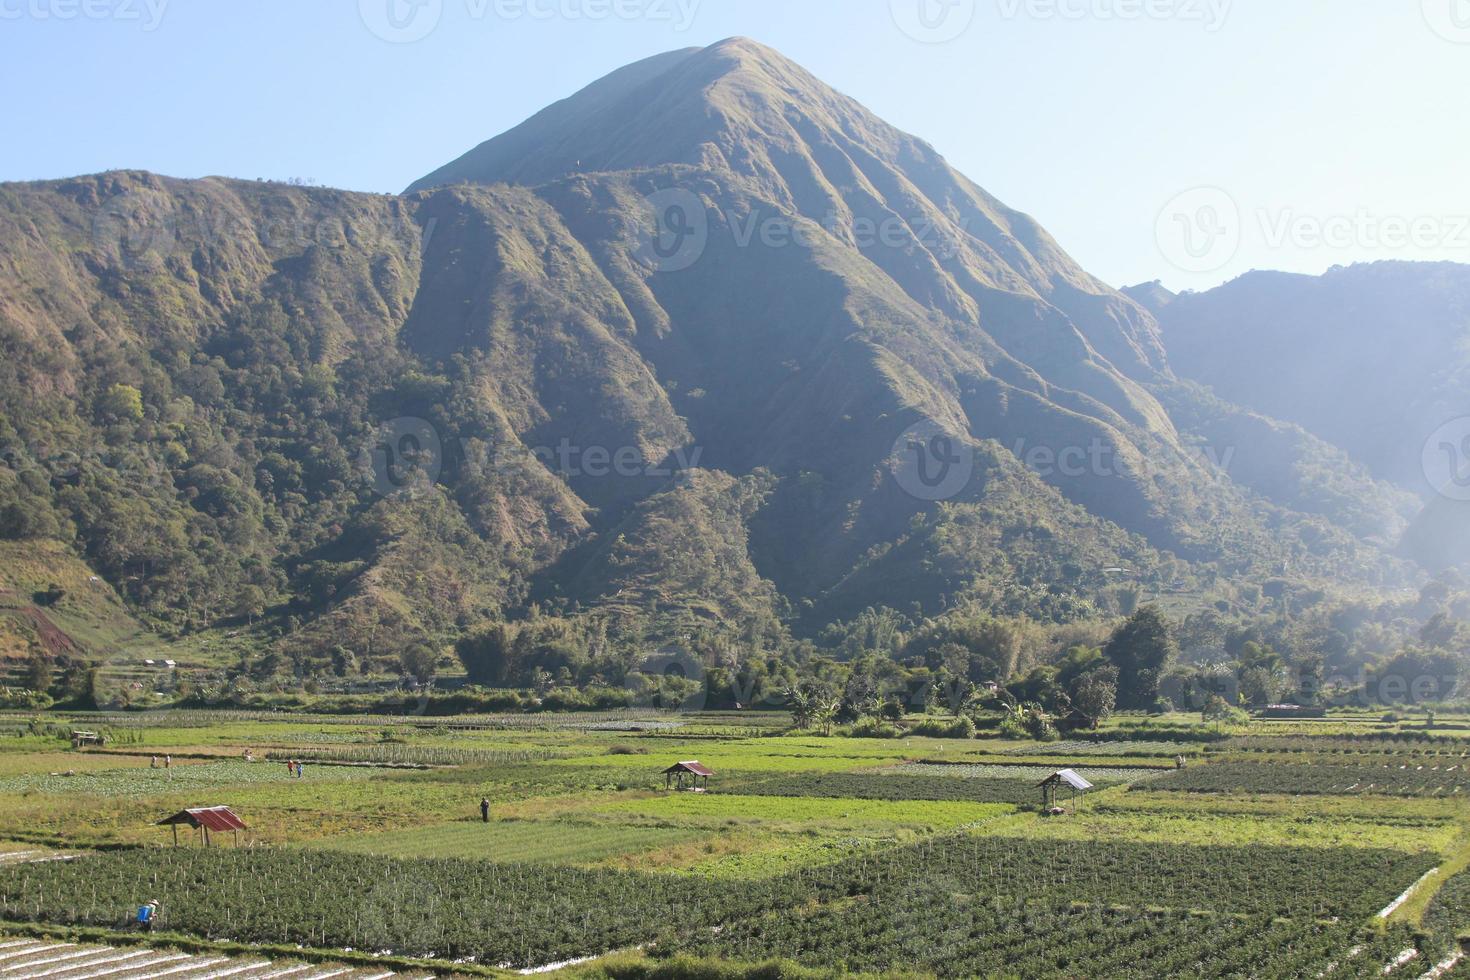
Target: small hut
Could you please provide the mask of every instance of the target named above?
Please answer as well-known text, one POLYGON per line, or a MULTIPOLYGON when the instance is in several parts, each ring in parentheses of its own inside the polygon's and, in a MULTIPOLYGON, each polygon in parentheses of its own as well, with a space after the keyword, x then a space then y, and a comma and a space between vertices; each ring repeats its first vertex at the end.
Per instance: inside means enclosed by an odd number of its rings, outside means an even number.
POLYGON ((664 770, 666 791, 672 789, 681 791, 687 789, 694 792, 702 792, 707 789, 708 779, 715 773, 697 761, 692 760, 679 762, 664 770), (689 785, 684 785, 687 777, 689 785))
POLYGON ((93 731, 71 730, 71 743, 74 749, 80 749, 84 747, 104 747, 106 738, 93 731))
POLYGON ((239 831, 247 829, 243 822, 228 806, 212 806, 214 807, 188 808, 158 822, 159 826, 167 825, 172 827, 174 847, 178 847, 178 825, 185 825, 200 831, 203 846, 208 847, 211 841, 210 834, 225 831, 232 832, 236 845, 239 841, 239 831))
POLYGON ((1064 787, 1070 789, 1073 813, 1075 810, 1075 800, 1079 793, 1092 789, 1093 785, 1071 769, 1063 769, 1052 774, 1038 784, 1042 792, 1043 813, 1063 813, 1065 810, 1056 803, 1058 791, 1064 787))

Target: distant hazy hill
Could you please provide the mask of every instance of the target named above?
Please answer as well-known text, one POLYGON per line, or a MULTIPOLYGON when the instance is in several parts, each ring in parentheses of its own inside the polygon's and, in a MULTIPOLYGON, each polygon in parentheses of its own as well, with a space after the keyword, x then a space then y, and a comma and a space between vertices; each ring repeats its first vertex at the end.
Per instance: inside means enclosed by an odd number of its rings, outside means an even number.
MULTIPOLYGON (((1126 291, 1161 318, 1171 366, 1180 374, 1209 386, 1221 397, 1273 417, 1293 422, 1343 450, 1379 478, 1421 495, 1428 493, 1421 460, 1427 439, 1450 420, 1470 415, 1470 264, 1383 262, 1335 269, 1321 277, 1254 271, 1212 291, 1175 296, 1153 283, 1126 291)), ((1470 543, 1470 518, 1454 503, 1431 498, 1431 505, 1406 542, 1410 553, 1434 566, 1466 561, 1464 546, 1470 543)))
POLYGON ((1335 269, 1321 277, 1255 271, 1213 290, 1146 302, 1164 322, 1170 361, 1177 372, 1211 386, 1222 397, 1302 426, 1352 453, 1380 477, 1417 490, 1421 486, 1420 453, 1425 439, 1448 419, 1470 412, 1470 264, 1383 262, 1335 269))
POLYGON ((1404 500, 1321 440, 1179 380, 1169 368, 1153 314, 1083 271, 1034 221, 992 199, 920 141, 897 131, 771 50, 741 39, 652 58, 615 73, 428 176, 398 197, 216 179, 179 181, 131 171, 0 188, 0 533, 68 542, 139 611, 168 630, 251 622, 265 606, 292 635, 285 651, 307 672, 348 653, 368 660, 539 604, 608 618, 614 629, 652 641, 704 629, 748 635, 817 626, 873 603, 937 610, 961 598, 1059 621, 1107 609, 1117 567, 1148 584, 1291 575, 1369 584, 1406 582, 1414 571, 1385 556, 1405 523, 1404 500), (649 236, 683 230, 693 252, 659 254, 649 236), (954 462, 942 487, 914 480, 919 463, 954 462))

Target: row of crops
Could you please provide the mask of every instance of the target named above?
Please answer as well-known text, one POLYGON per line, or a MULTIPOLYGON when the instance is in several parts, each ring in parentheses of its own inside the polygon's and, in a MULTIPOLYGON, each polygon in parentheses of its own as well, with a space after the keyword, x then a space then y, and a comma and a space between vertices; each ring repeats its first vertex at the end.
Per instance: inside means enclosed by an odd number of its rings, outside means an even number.
MULTIPOLYGON (((134 728, 211 728, 234 723, 278 723, 284 721, 303 724, 366 727, 405 725, 461 729, 514 730, 571 730, 638 725, 653 727, 682 724, 695 718, 707 717, 712 721, 731 720, 726 716, 714 713, 693 716, 670 711, 642 708, 623 708, 600 711, 528 713, 515 712, 453 715, 441 717, 415 713, 377 715, 369 714, 330 714, 244 709, 167 709, 154 711, 92 712, 64 712, 58 717, 90 730, 106 726, 134 728)), ((31 713, 0 712, 0 722, 13 720, 19 724, 29 720, 31 713)), ((790 715, 767 713, 760 716, 762 722, 777 725, 790 715)), ((734 716, 745 725, 752 724, 748 715, 734 716)))
POLYGON ((1423 762, 1405 762, 1362 764, 1281 764, 1258 762, 1224 762, 1190 767, 1148 783, 1149 790, 1212 793, 1245 793, 1341 795, 1456 796, 1470 792, 1470 765, 1423 762))
MULTIPOLYGON (((1031 780, 1033 785, 1057 771, 1056 762, 1046 765, 1002 763, 952 763, 936 761, 920 761, 887 768, 877 771, 888 779, 905 776, 942 777, 981 780, 1031 780)), ((1088 781, 1098 786, 1122 784, 1155 777, 1169 770, 1155 767, 1129 766, 1085 766, 1076 768, 1088 781)))
POLYGON ((988 803, 1037 804, 1041 799, 1035 780, 1011 778, 950 778, 940 775, 890 775, 871 773, 822 772, 792 774, 733 783, 721 789, 750 796, 841 798, 893 801, 962 801, 988 803))
POLYGON ((1246 753, 1359 754, 1385 755, 1440 756, 1455 758, 1470 758, 1470 739, 1458 737, 1429 735, 1409 736, 1398 734, 1366 734, 1352 737, 1320 736, 1262 736, 1254 735, 1233 737, 1208 748, 1209 752, 1246 753))
POLYGON ((739 919, 779 904, 783 892, 772 883, 746 882, 739 888, 718 887, 687 876, 590 871, 543 864, 501 864, 455 859, 401 859, 323 851, 245 848, 206 850, 137 850, 94 856, 82 861, 0 869, 0 914, 10 920, 123 927, 131 910, 143 901, 159 901, 161 928, 218 939, 385 951, 403 955, 461 958, 526 967, 644 942, 668 923, 679 921, 695 928, 739 919))
MULTIPOLYGON (((731 882, 713 878, 448 859, 411 859, 269 848, 122 851, 73 862, 0 869, 0 917, 11 920, 120 926, 140 901, 161 901, 164 928, 216 938, 372 949, 530 966, 663 939, 681 942, 721 924, 721 935, 757 937, 804 920, 790 909, 906 908, 921 922, 943 923, 928 899, 947 895, 967 933, 992 931, 994 914, 1008 930, 1033 912, 1079 903, 1106 907, 1194 909, 1266 918, 1363 920, 1428 870, 1429 857, 1383 850, 1163 845, 1128 842, 1068 842, 1010 839, 957 834, 883 852, 865 852, 837 864, 799 869, 775 878, 731 882)), ((862 961, 888 949, 893 964, 907 964, 915 951, 900 934, 871 946, 867 928, 825 936, 826 953, 862 961)), ((794 933, 771 944, 772 954, 800 955, 806 941, 794 933)), ((934 925, 938 932, 912 942, 943 949, 950 926, 934 925)))
POLYGON ((1043 754, 1070 757, 1088 757, 1095 756, 1152 758, 1161 757, 1171 757, 1179 754, 1192 755, 1200 753, 1204 747, 1198 742, 1173 741, 1167 740, 1151 741, 1131 739, 1099 740, 1072 739, 1047 744, 1040 749, 1036 745, 1028 744, 1005 749, 1002 754, 1016 756, 1043 754))
POLYGON ((457 748, 385 742, 374 744, 346 744, 273 750, 266 753, 267 758, 276 761, 295 760, 306 762, 390 766, 497 766, 514 765, 568 757, 575 753, 550 749, 457 748))
POLYGON ((1124 840, 1066 842, 957 834, 933 837, 880 855, 857 857, 842 865, 848 894, 868 894, 900 884, 944 877, 983 895, 1098 904, 1209 910, 1294 917, 1364 918, 1375 913, 1431 868, 1435 860, 1430 855, 1369 848, 1337 849, 1253 845, 1235 846, 1142 843, 1124 840))
POLYGON ((1460 934, 1470 932, 1470 871, 1463 871, 1445 880, 1425 912, 1422 922, 1424 928, 1432 937, 1432 948, 1438 953, 1446 955, 1458 946, 1457 938, 1460 934))
POLYGON ((1098 976, 1115 977, 1374 976, 1413 940, 1404 930, 1396 928, 1381 936, 1358 937, 1356 925, 1312 920, 1163 911, 999 901, 963 890, 963 883, 945 880, 789 913, 767 914, 661 951, 754 960, 782 957, 830 971, 884 971, 898 965, 938 976, 1098 976))

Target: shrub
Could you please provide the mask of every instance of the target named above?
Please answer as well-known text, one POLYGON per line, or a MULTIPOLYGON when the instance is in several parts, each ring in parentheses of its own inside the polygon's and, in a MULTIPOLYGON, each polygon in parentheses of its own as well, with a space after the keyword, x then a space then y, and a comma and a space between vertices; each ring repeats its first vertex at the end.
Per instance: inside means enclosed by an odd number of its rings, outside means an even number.
POLYGON ((903 733, 898 727, 876 718, 864 718, 847 728, 845 732, 849 737, 891 739, 901 737, 903 733))
POLYGON ((966 739, 974 738, 977 731, 976 723, 967 716, 961 716, 951 721, 946 721, 939 719, 925 719, 908 728, 911 735, 939 738, 966 739))

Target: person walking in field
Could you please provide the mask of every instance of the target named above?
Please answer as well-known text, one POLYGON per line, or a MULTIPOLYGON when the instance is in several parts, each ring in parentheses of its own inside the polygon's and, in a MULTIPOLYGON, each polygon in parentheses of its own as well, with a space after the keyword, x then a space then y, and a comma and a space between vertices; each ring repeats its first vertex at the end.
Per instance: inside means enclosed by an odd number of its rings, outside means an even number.
POLYGON ((483 798, 480 802, 480 809, 482 816, 482 822, 487 823, 489 822, 489 818, 490 804, 487 798, 483 798))
POLYGON ((150 768, 157 770, 159 762, 158 757, 155 755, 151 757, 150 768))

